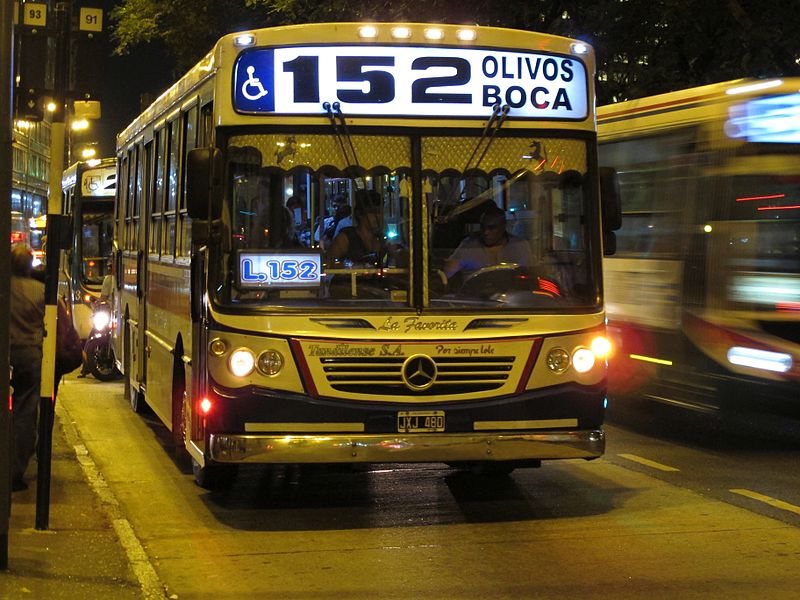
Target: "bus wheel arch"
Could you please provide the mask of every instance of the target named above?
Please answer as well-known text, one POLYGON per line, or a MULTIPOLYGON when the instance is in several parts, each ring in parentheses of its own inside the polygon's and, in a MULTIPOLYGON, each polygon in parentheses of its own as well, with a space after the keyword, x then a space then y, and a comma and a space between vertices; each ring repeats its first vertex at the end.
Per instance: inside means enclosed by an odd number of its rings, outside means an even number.
POLYGON ((172 377, 171 406, 171 438, 172 444, 176 451, 181 453, 185 450, 186 438, 186 426, 185 422, 187 409, 186 404, 188 396, 186 370, 183 359, 183 339, 179 336, 175 344, 172 377))
POLYGON ((209 490, 215 490, 230 487, 233 483, 236 477, 238 470, 238 464, 233 464, 211 463, 207 460, 205 465, 201 466, 197 460, 192 457, 192 469, 195 482, 199 487, 209 490))

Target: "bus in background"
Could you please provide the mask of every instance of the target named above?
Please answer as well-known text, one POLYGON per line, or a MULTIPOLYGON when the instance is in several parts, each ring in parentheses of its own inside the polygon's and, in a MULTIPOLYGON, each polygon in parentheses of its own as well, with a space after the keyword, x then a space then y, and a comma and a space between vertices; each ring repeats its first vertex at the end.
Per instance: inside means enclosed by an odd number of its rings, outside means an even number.
POLYGON ((91 319, 93 306, 100 297, 104 278, 111 273, 111 264, 114 198, 116 190, 116 160, 112 158, 76 162, 65 170, 62 177, 63 206, 62 213, 71 217, 71 248, 62 254, 62 261, 59 278, 59 294, 67 300, 72 312, 73 322, 82 339, 87 337, 92 327, 91 319))
POLYGON ((30 244, 30 234, 29 223, 22 213, 17 211, 11 211, 11 220, 10 241, 11 245, 22 243, 23 244, 30 244))
POLYGON ((43 268, 45 260, 46 240, 46 234, 47 214, 29 218, 30 239, 30 243, 33 253, 33 268, 43 268))
POLYGON ((602 222, 594 113, 594 55, 586 44, 552 35, 487 27, 338 23, 289 26, 229 35, 117 136, 119 175, 115 229, 116 317, 115 348, 133 409, 149 405, 191 456, 197 484, 209 487, 228 482, 239 463, 443 462, 483 471, 506 472, 547 459, 596 458, 604 452, 606 352, 601 270, 603 239, 613 240, 614 195, 606 195, 602 222))
POLYGON ((630 393, 696 411, 715 412, 737 398, 756 408, 765 402, 787 400, 800 406, 800 92, 800 79, 777 80, 737 80, 599 107, 598 112, 599 163, 617 169, 623 215, 616 255, 605 260, 604 270, 609 333, 616 341, 616 354, 610 365, 609 386, 613 396, 630 393))

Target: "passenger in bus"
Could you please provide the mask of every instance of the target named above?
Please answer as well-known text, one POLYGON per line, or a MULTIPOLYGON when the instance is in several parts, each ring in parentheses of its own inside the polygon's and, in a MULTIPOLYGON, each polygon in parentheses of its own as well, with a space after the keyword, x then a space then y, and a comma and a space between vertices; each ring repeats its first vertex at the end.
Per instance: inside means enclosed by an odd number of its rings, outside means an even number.
POLYGON ((295 225, 294 216, 287 207, 278 207, 271 216, 271 221, 267 229, 268 233, 268 246, 271 248, 296 248, 303 247, 298 237, 295 225))
POLYGON ((286 207, 291 214, 294 231, 297 239, 302 246, 307 247, 310 245, 310 230, 307 217, 306 208, 301 200, 295 196, 290 196, 286 202, 286 207))
POLYGON ((484 268, 504 263, 514 263, 523 267, 532 266, 533 258, 530 245, 527 241, 508 233, 506 229, 506 216, 504 211, 492 203, 489 208, 482 215, 480 221, 480 230, 477 235, 473 234, 463 240, 446 261, 443 270, 448 279, 460 272, 465 275, 470 274, 484 268))
POLYGON ((361 264, 380 264, 387 250, 382 233, 382 201, 380 196, 377 192, 370 190, 357 190, 355 196, 355 209, 354 213, 355 225, 343 227, 335 237, 327 253, 327 258, 331 260, 350 261, 361 264))
POLYGON ((296 248, 301 245, 298 239, 293 212, 288 207, 284 205, 282 199, 273 194, 272 183, 268 172, 259 177, 256 195, 250 201, 246 208, 240 212, 248 217, 244 222, 244 229, 248 247, 253 248, 296 248))
POLYGON ((352 226, 351 208, 349 205, 345 196, 341 194, 337 194, 332 200, 333 214, 325 217, 318 221, 314 236, 314 241, 319 243, 323 250, 329 248, 335 238, 336 231, 345 226, 352 226))

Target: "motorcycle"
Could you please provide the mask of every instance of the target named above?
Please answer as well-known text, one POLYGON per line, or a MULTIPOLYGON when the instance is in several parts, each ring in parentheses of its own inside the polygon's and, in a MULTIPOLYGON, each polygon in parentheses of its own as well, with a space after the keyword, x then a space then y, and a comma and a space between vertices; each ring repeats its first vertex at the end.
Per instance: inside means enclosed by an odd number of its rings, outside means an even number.
POLYGON ((99 300, 93 305, 92 328, 84 346, 84 371, 91 373, 95 378, 101 381, 111 381, 120 377, 121 373, 117 368, 112 345, 111 326, 111 305, 105 300, 99 300))

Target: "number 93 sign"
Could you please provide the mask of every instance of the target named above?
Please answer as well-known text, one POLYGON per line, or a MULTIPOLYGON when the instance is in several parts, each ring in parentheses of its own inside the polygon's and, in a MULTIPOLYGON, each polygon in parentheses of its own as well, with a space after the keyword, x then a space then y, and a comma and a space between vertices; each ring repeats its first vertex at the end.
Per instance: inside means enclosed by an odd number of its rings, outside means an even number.
POLYGON ((322 114, 322 103, 338 101, 346 115, 417 117, 455 116, 486 118, 495 104, 508 104, 511 118, 581 120, 588 117, 588 85, 585 65, 575 57, 548 53, 515 51, 501 49, 353 45, 349 46, 318 46, 252 49, 241 52, 234 67, 233 82, 234 109, 243 113, 322 114))

